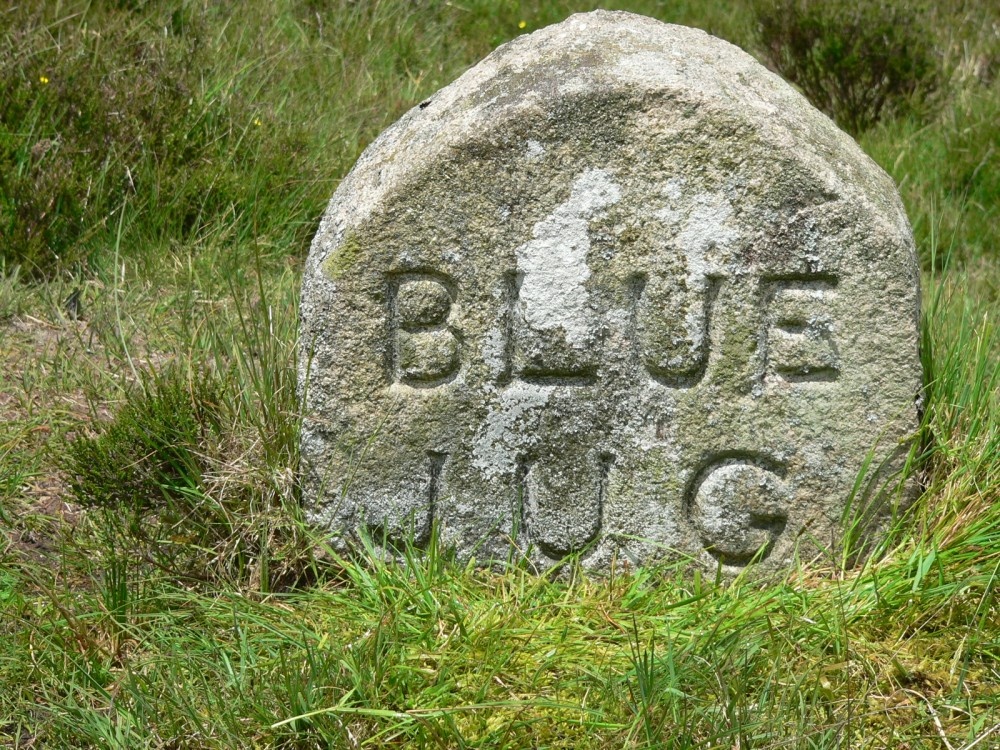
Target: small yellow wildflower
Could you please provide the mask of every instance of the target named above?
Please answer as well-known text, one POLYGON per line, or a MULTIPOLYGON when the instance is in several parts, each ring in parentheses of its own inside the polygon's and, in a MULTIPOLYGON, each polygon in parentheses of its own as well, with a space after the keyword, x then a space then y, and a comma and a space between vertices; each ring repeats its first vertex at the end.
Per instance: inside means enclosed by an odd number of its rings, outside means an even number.
POLYGON ((262 125, 262 121, 258 118, 254 117, 253 124, 258 127, 262 125))
POLYGON ((521 29, 525 29, 528 23, 524 20, 520 20, 518 24, 518 28, 521 29))
POLYGON ((39 78, 40 83, 44 85, 45 85, 49 84, 50 80, 47 76, 41 75, 39 78))

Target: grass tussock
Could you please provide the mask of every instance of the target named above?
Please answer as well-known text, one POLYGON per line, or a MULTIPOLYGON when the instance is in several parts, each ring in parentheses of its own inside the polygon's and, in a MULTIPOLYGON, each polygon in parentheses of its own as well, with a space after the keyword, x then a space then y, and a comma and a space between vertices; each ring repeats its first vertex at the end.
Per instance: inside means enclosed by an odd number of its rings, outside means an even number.
MULTIPOLYGON (((596 579, 536 577, 514 565, 486 571, 459 564, 433 540, 423 552, 404 546, 400 560, 339 558, 302 523, 295 482, 299 420, 294 369, 298 269, 324 203, 360 151, 383 127, 505 40, 598 4, 568 0, 415 4, 398 0, 284 0, 272 3, 79 2, 20 4, 0 12, 0 567, 0 744, 17 748, 447 747, 654 748, 992 748, 1000 746, 1000 262, 998 138, 1000 39, 995 7, 981 0, 923 7, 888 34, 903 46, 838 47, 843 20, 825 3, 624 2, 607 4, 709 29, 765 58, 781 53, 818 67, 819 81, 869 89, 870 55, 893 50, 888 71, 920 53, 931 87, 903 85, 878 108, 857 103, 860 143, 900 184, 925 268, 924 355, 927 383, 922 439, 907 466, 924 490, 863 565, 848 567, 849 554, 798 564, 774 581, 718 580, 669 565, 596 579), (773 45, 759 15, 775 4, 804 11, 773 45), (816 37, 803 36, 809 11, 828 20, 816 37)), ((865 10, 900 14, 900 3, 861 3, 847 21, 865 10)))
POLYGON ((850 132, 857 134, 869 128, 885 116, 905 112, 912 100, 924 98, 936 90, 938 70, 934 58, 934 40, 928 33, 928 19, 924 8, 872 0, 818 3, 811 0, 761 0, 755 8, 760 37, 768 63, 784 77, 799 86, 810 100, 850 132))

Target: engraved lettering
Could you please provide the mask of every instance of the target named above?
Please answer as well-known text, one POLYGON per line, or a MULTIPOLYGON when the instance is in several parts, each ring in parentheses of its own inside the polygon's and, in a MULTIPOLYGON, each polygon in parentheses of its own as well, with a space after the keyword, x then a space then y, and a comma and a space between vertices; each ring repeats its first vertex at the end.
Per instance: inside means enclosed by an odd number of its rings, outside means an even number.
POLYGON ((417 546, 424 546, 429 541, 437 504, 442 490, 443 470, 449 455, 443 452, 427 451, 427 473, 425 477, 416 476, 398 495, 381 499, 378 505, 368 508, 367 522, 372 540, 385 546, 400 547, 409 542, 417 546))
POLYGON ((389 328, 388 367, 392 381, 415 387, 437 387, 453 380, 461 367, 461 343, 458 334, 449 324, 456 295, 456 287, 442 275, 425 273, 399 275, 389 279, 389 328))
POLYGON ((744 452, 728 452, 710 457, 696 474, 687 493, 685 505, 689 518, 697 530, 705 549, 714 557, 725 565, 743 566, 764 559, 771 553, 774 543, 784 530, 787 520, 788 491, 783 480, 784 471, 781 465, 766 457, 744 452))
POLYGON ((633 286, 635 297, 635 333, 642 363, 648 373, 655 381, 672 388, 692 388, 703 380, 707 370, 711 345, 711 330, 712 312, 721 284, 721 277, 707 276, 694 289, 688 286, 685 279, 657 275, 650 278, 637 276, 633 286))
POLYGON ((763 378, 778 377, 789 382, 827 382, 836 380, 840 373, 839 351, 834 336, 834 323, 830 311, 830 305, 836 293, 837 278, 826 274, 807 277, 789 278, 774 278, 764 281, 764 295, 766 307, 765 325, 762 337, 764 356, 763 378))
POLYGON ((588 169, 574 180, 569 197, 547 217, 534 225, 531 239, 515 249, 518 270, 514 276, 512 350, 514 376, 529 381, 558 384, 582 384, 593 382, 598 362, 598 328, 586 284, 592 273, 586 260, 590 249, 589 222, 621 199, 621 190, 603 169, 588 169))
POLYGON ((447 457, 447 453, 432 451, 428 451, 429 470, 428 489, 428 510, 431 521, 432 520, 437 502, 441 491, 442 473, 447 457))
POLYGON ((600 533, 609 475, 615 459, 609 453, 584 457, 570 455, 560 452, 530 459, 522 459, 518 470, 520 508, 522 516, 521 527, 526 530, 529 540, 551 559, 559 559, 582 549, 598 538, 600 533))

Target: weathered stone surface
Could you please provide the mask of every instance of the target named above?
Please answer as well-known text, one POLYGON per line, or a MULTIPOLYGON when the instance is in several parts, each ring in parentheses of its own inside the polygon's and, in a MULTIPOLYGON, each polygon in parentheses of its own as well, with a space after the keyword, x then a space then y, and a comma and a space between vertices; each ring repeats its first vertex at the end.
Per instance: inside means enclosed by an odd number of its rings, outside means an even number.
POLYGON ((301 440, 307 513, 344 545, 367 527, 375 538, 427 540, 434 520, 444 543, 480 560, 508 558, 511 542, 541 567, 576 551, 587 568, 604 569, 615 558, 640 563, 677 552, 736 571, 757 556, 763 567, 785 565, 799 545, 810 549, 836 541, 851 490, 870 450, 890 464, 918 420, 918 275, 908 223, 892 182, 853 142, 790 87, 735 47, 698 31, 623 13, 584 14, 509 43, 398 121, 368 148, 332 198, 309 255, 303 287, 301 372, 307 415, 301 440))

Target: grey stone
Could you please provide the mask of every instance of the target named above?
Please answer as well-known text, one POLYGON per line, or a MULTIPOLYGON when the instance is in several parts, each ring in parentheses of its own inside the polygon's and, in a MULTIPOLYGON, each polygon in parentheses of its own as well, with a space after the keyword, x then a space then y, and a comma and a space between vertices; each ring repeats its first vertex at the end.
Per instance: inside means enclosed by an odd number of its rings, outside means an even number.
MULTIPOLYGON (((306 414, 301 443, 307 516, 346 549, 367 530, 378 543, 426 542, 436 522, 442 543, 480 561, 520 558, 545 568, 572 552, 588 570, 682 554, 733 573, 756 559, 763 571, 837 544, 858 474, 869 462, 880 482, 890 477, 918 423, 922 372, 918 354, 919 274, 909 225, 893 183, 855 144, 789 86, 738 49, 703 32, 624 13, 581 14, 505 45, 394 124, 367 149, 329 204, 308 258, 302 293, 300 375, 306 414)), ((875 529, 886 508, 862 518, 875 529)))

